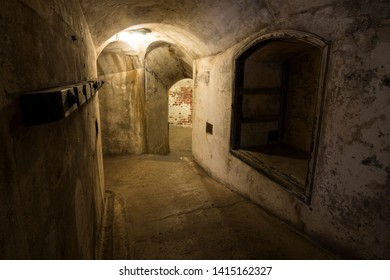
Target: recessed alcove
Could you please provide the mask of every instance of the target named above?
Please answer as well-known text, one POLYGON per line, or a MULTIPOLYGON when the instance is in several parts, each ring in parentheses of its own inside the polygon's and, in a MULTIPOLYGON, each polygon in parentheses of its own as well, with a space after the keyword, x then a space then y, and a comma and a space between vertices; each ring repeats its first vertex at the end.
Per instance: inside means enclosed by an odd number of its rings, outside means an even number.
POLYGON ((231 143, 231 152, 240 159, 259 171, 263 173, 303 200, 309 201, 311 185, 311 179, 314 171, 316 150, 320 121, 326 54, 326 44, 320 40, 316 43, 311 40, 289 36, 276 36, 261 40, 247 48, 236 60, 236 70, 231 143))

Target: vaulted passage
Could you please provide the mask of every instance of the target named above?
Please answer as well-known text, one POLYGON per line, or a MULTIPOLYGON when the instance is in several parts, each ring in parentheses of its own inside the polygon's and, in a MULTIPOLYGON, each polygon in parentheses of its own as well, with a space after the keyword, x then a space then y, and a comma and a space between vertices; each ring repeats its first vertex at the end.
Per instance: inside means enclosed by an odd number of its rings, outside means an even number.
POLYGON ((390 51, 390 6, 387 0, 364 1, 198 0, 2 0, 0 12, 0 175, 0 259, 194 258, 284 258, 288 259, 323 258, 390 259, 390 51))

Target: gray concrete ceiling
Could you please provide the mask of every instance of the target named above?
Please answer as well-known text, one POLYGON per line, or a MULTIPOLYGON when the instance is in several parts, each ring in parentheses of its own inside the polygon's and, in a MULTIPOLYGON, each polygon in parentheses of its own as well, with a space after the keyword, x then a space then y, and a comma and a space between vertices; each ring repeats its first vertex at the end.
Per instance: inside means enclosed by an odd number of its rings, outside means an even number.
POLYGON ((81 5, 90 28, 91 34, 97 49, 104 47, 108 39, 120 31, 136 26, 149 28, 153 31, 163 34, 173 40, 165 40, 183 47, 194 57, 204 56, 219 52, 235 43, 264 28, 274 20, 275 9, 277 5, 271 4, 266 0, 142 0, 81 0, 81 5))
POLYGON ((150 47, 146 55, 145 63, 146 71, 155 74, 159 79, 166 87, 168 89, 178 81, 187 78, 192 78, 192 62, 188 55, 176 46, 160 42, 156 42, 155 45, 150 47))

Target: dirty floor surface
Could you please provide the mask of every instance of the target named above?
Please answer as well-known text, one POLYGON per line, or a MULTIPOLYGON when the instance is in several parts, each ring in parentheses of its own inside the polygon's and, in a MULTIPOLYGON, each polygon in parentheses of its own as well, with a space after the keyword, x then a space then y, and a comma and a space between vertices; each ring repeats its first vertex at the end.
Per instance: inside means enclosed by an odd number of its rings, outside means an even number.
POLYGON ((105 158, 105 180, 112 207, 108 216, 112 219, 108 224, 111 228, 111 249, 106 250, 105 258, 122 259, 329 259, 333 256, 297 233, 290 227, 266 213, 259 207, 211 179, 191 158, 188 148, 175 149, 175 143, 171 143, 172 152, 169 156, 148 155, 105 158))

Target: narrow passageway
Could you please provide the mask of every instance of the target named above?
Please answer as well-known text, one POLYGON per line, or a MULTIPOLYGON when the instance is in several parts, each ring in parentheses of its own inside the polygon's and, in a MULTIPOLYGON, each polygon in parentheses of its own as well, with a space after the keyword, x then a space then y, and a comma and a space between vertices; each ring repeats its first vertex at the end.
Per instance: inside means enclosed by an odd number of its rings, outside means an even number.
POLYGON ((192 138, 192 127, 182 127, 171 125, 169 125, 169 139, 170 153, 173 154, 185 156, 191 156, 192 138))
POLYGON ((156 259, 328 259, 334 257, 312 243, 278 220, 270 216, 255 205, 212 179, 192 160, 188 146, 190 139, 184 135, 192 129, 175 128, 170 132, 184 136, 171 142, 172 151, 168 156, 152 155, 126 156, 105 158, 105 178, 106 188, 114 193, 116 198, 116 207, 123 209, 114 211, 114 252, 111 258, 156 259))

